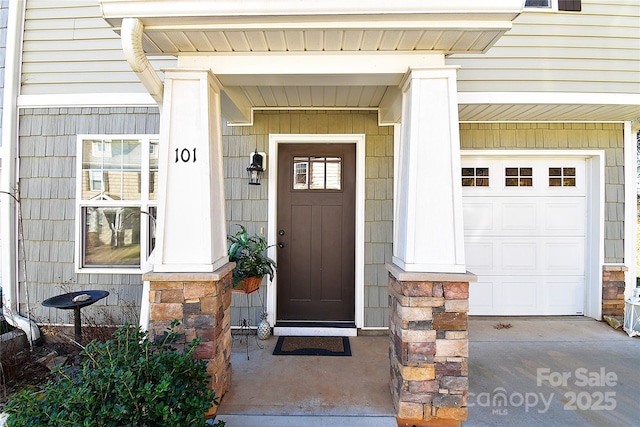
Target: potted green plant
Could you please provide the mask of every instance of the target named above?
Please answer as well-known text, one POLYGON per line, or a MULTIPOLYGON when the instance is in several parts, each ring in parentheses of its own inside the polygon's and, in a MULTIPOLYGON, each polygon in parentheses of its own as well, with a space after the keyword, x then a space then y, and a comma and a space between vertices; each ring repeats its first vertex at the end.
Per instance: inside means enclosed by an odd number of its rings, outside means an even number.
POLYGON ((266 255, 266 250, 270 247, 264 237, 256 234, 250 235, 244 226, 238 224, 239 230, 233 235, 228 235, 228 239, 230 243, 228 250, 229 260, 236 263, 233 272, 233 288, 238 291, 249 293, 253 292, 258 289, 263 277, 267 275, 272 282, 277 267, 275 261, 270 258, 266 255))

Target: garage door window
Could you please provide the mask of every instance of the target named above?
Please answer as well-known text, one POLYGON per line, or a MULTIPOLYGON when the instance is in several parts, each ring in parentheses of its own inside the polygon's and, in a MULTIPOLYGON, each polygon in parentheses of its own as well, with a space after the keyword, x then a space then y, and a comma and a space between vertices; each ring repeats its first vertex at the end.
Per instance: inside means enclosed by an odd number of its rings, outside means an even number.
POLYGON ((549 169, 549 187, 576 187, 576 168, 572 167, 553 167, 549 169))
POLYGON ((533 183, 533 169, 530 167, 519 168, 517 167, 506 167, 505 170, 505 185, 508 187, 531 187, 533 183))
POLYGON ((489 187, 489 167, 483 167, 475 168, 469 167, 471 168, 462 168, 462 187, 489 187))

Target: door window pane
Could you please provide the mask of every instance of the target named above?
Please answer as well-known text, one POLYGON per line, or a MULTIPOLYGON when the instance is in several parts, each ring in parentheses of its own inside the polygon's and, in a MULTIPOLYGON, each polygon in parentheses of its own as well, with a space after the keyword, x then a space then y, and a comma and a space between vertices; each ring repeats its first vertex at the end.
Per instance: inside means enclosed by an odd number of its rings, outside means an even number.
POLYGON ((293 172, 293 188, 297 190, 341 190, 342 178, 342 159, 339 157, 294 157, 293 172))
POLYGON ((308 175, 309 161, 308 157, 294 157, 293 183, 293 189, 308 189, 308 175))

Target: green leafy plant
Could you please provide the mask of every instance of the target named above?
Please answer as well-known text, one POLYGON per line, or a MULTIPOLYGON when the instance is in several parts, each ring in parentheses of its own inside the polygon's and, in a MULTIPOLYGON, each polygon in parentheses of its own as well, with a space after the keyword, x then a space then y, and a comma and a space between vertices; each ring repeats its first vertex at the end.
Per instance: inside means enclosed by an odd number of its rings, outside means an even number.
MULTIPOLYGON (((3 411, 10 415, 6 425, 10 427, 81 426, 110 427, 133 426, 206 426, 205 413, 218 402, 214 392, 208 388, 208 378, 205 362, 198 360, 193 360, 192 356, 200 341, 195 339, 180 352, 171 345, 177 335, 173 330, 178 323, 174 321, 171 327, 160 340, 153 342, 148 339, 147 333, 128 325, 118 329, 113 339, 103 343, 94 340, 82 350, 83 361, 77 370, 57 368, 55 378, 47 383, 40 391, 24 390, 14 395, 3 411)), ((219 421, 216 425, 223 426, 225 422, 219 421)))
POLYGON ((266 250, 270 247, 264 237, 256 234, 250 235, 242 225, 237 226, 241 228, 233 235, 228 235, 228 239, 230 243, 228 250, 229 260, 236 263, 233 273, 233 280, 234 286, 237 286, 241 280, 250 277, 262 277, 266 274, 272 282, 277 267, 275 261, 270 258, 266 255, 266 250))

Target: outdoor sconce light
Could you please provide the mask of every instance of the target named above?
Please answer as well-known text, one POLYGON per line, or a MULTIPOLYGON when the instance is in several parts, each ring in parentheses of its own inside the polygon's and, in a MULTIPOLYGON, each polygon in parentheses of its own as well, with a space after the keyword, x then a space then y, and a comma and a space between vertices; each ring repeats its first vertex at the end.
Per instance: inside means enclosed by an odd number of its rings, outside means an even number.
POLYGON ((249 185, 259 185, 265 170, 263 164, 263 162, 265 155, 264 153, 259 153, 256 148, 255 152, 250 154, 250 166, 246 169, 248 174, 249 180, 249 185))

